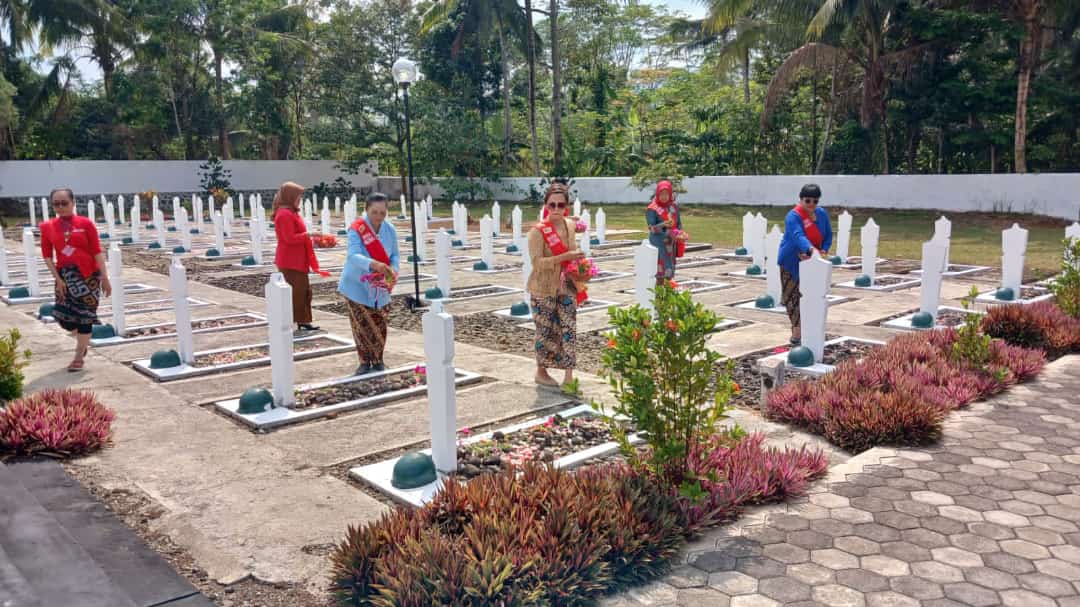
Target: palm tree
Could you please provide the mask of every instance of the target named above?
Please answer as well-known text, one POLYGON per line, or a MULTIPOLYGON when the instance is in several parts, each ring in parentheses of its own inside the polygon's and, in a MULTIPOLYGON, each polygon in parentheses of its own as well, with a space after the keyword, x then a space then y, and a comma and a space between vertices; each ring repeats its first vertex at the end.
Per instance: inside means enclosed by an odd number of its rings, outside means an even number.
MULTIPOLYGON (((512 35, 515 42, 522 46, 527 55, 535 35, 525 13, 515 0, 439 0, 423 15, 421 33, 427 33, 459 11, 464 12, 450 50, 455 55, 461 50, 466 36, 472 34, 485 38, 495 37, 499 46, 502 77, 503 117, 503 135, 502 170, 506 175, 511 156, 512 134, 512 120, 510 86, 511 81, 510 44, 508 34, 512 35)), ((536 153, 534 141, 533 154, 535 163, 536 153)))

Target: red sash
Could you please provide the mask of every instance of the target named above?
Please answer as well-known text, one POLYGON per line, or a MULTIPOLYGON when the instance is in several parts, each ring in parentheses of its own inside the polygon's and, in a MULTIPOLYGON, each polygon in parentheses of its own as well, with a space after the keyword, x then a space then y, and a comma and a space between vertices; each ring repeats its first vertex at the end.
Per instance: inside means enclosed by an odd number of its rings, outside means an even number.
POLYGON ((819 229, 808 211, 797 205, 794 209, 801 217, 804 231, 808 239, 815 248, 820 250, 823 243, 823 237, 819 229))
MULTIPOLYGON (((649 204, 648 208, 655 211, 660 217, 662 221, 672 220, 672 225, 677 228, 678 224, 678 211, 674 204, 668 205, 666 208, 655 201, 649 204)), ((676 257, 680 258, 684 256, 686 247, 686 241, 676 240, 676 257)))
MULTIPOLYGON (((561 239, 553 224, 549 221, 543 221, 538 227, 548 247, 554 256, 562 255, 570 250, 561 239)), ((581 304, 588 300, 587 291, 583 283, 574 282, 576 292, 576 303, 581 304)), ((563 262, 562 267, 569 270, 574 266, 574 262, 563 262)))
POLYGON ((363 218, 359 218, 350 226, 360 235, 361 239, 371 258, 389 266, 390 264, 390 258, 385 249, 374 233, 372 229, 363 218))

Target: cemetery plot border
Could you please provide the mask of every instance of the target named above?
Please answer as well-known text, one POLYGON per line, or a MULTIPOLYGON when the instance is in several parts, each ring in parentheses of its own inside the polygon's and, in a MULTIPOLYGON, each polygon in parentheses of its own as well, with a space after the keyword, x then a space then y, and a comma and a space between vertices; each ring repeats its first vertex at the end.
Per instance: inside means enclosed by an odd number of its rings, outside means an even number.
MULTIPOLYGON (((733 261, 732 257, 725 255, 718 255, 714 256, 690 257, 677 261, 676 270, 722 264, 733 261)), ((751 259, 751 256, 745 256, 745 259, 751 259)))
MULTIPOLYGON (((195 358, 261 348, 265 348, 267 352, 264 356, 238 361, 198 367, 183 363, 175 367, 156 369, 150 368, 150 359, 137 360, 132 362, 133 367, 138 371, 160 382, 164 382, 210 374, 266 365, 270 363, 269 343, 242 345, 203 351, 193 353, 195 358)), ((333 334, 323 334, 292 339, 294 346, 313 341, 321 340, 333 342, 340 345, 332 345, 294 352, 293 356, 294 360, 302 360, 327 355, 352 351, 355 347, 353 341, 333 334)))
POLYGON ((997 298, 998 290, 980 293, 975 300, 976 302, 991 305, 1010 305, 1014 304, 1027 305, 1041 301, 1051 299, 1055 296, 1048 288, 1034 285, 1023 285, 1020 293, 1011 300, 1003 300, 997 298))
MULTIPOLYGON (((843 263, 834 265, 834 268, 840 269, 853 270, 851 269, 861 270, 862 266, 862 256, 851 256, 843 260, 843 263)), ((880 258, 876 258, 875 266, 885 263, 889 260, 888 259, 880 258)), ((823 257, 824 259, 828 259, 827 257, 823 257)))
MULTIPOLYGON (((426 395, 427 387, 425 383, 406 388, 389 391, 358 399, 353 399, 329 405, 307 408, 276 407, 260 413, 239 413, 239 398, 228 399, 214 402, 213 407, 217 410, 253 429, 266 430, 322 418, 334 414, 365 408, 417 396, 426 395)), ((297 386, 294 390, 294 394, 299 395, 308 392, 383 378, 405 373, 411 373, 418 365, 414 364, 358 376, 349 376, 328 381, 297 386)), ((484 377, 476 373, 455 369, 455 386, 463 386, 481 382, 484 377)))
POLYGON ((629 272, 619 272, 606 270, 602 270, 589 281, 592 283, 603 282, 633 277, 633 273, 629 272))
MULTIPOLYGON (((633 258, 635 253, 631 252, 629 253, 592 254, 594 259, 600 261, 610 261, 633 258)), ((709 243, 688 243, 685 250, 688 253, 713 249, 713 245, 709 243)), ((640 241, 635 241, 635 244, 640 244, 640 241)))
MULTIPOLYGON (((733 284, 700 279, 676 280, 680 291, 688 290, 692 293, 698 293, 710 291, 734 288, 733 284)), ((635 294, 635 289, 624 289, 618 292, 624 294, 635 294)))
POLYGON ((881 274, 873 276, 871 286, 866 287, 856 285, 854 280, 837 283, 832 286, 837 287, 849 288, 868 291, 887 292, 895 291, 914 287, 921 284, 921 278, 915 278, 891 274, 881 274))
MULTIPOLYGON (((162 290, 161 288, 143 283, 124 283, 124 290, 125 294, 137 294, 162 290)), ((48 278, 42 278, 39 283, 43 292, 48 292, 51 294, 55 289, 55 284, 51 276, 48 278)), ((0 291, 7 291, 14 288, 25 287, 29 286, 27 282, 13 282, 6 285, 0 285, 0 291)))
MULTIPOLYGON (((786 371, 815 378, 821 377, 833 371, 836 366, 828 364, 815 362, 813 365, 805 367, 798 367, 791 365, 785 365, 786 371)), ((878 346, 884 346, 885 342, 876 340, 844 336, 823 342, 825 347, 833 346, 851 342, 856 342, 878 346)), ((786 361, 789 352, 784 352, 759 359, 759 365, 768 364, 766 361, 786 361)))
POLYGON ((452 289, 449 297, 430 299, 423 295, 424 301, 431 302, 437 301, 442 302, 458 302, 490 297, 521 293, 523 289, 496 285, 478 285, 476 286, 452 289))
MULTIPOLYGON (((351 478, 365 483, 382 492, 400 503, 416 506, 420 506, 431 500, 448 477, 440 473, 438 479, 431 483, 414 489, 399 489, 392 486, 391 481, 394 466, 400 457, 394 457, 371 464, 352 468, 347 472, 351 478)), ((613 440, 554 460, 551 464, 557 468, 575 468, 591 460, 608 456, 618 451, 618 445, 613 440)), ((506 434, 544 424, 548 418, 540 417, 474 436, 462 440, 460 444, 467 445, 491 439, 495 432, 506 434)), ((596 415, 590 405, 582 404, 555 413, 566 420, 585 415, 596 415)), ((632 444, 639 444, 642 439, 635 433, 628 437, 632 444)), ((420 453, 431 454, 431 449, 425 449, 420 453)))
MULTIPOLYGON (((760 308, 756 306, 756 300, 749 300, 731 304, 730 305, 737 308, 782 314, 786 314, 787 310, 783 305, 779 305, 769 308, 760 308)), ((833 294, 827 294, 827 302, 829 306, 850 302, 857 299, 833 294)))
MULTIPOLYGON (((197 334, 258 327, 267 325, 267 317, 254 313, 246 312, 237 314, 218 316, 196 319, 192 319, 192 333, 197 334), (234 320, 247 321, 243 322, 197 328, 199 324, 216 321, 229 321, 234 320)), ((176 337, 175 322, 167 322, 146 325, 130 326, 125 329, 125 334, 130 334, 149 330, 169 328, 167 332, 133 336, 117 336, 101 339, 91 339, 91 345, 97 347, 146 341, 172 337, 176 337)))
MULTIPOLYGON (((606 310, 613 306, 617 306, 622 305, 616 302, 591 298, 577 308, 577 313, 582 314, 592 312, 599 310, 606 310)), ((497 310, 492 312, 495 315, 516 321, 525 321, 526 326, 532 327, 528 324, 533 320, 531 304, 527 315, 513 315, 510 308, 497 310)))
POLYGON ((491 269, 483 270, 478 270, 472 267, 466 267, 464 271, 480 274, 494 274, 512 272, 521 270, 522 264, 517 263, 503 264, 496 263, 491 269))
MULTIPOLYGON (((987 266, 952 264, 950 263, 946 271, 942 272, 942 276, 947 276, 951 277, 967 275, 992 269, 987 266)), ((916 269, 911 271, 912 274, 920 275, 923 271, 920 269, 916 269)))
POLYGON ((599 244, 592 244, 590 248, 597 250, 606 250, 610 249, 634 246, 640 244, 641 240, 607 240, 603 243, 599 244))
MULTIPOLYGON (((977 310, 965 310, 962 308, 947 306, 942 306, 938 308, 933 329, 938 329, 956 327, 963 323, 962 317, 968 314, 973 313, 981 315, 985 313, 977 310), (954 315, 959 313, 961 319, 959 322, 951 323, 944 323, 940 322, 943 316, 944 311, 945 317, 951 319, 958 318, 954 315)), ((931 329, 927 328, 916 327, 912 325, 912 318, 920 310, 916 309, 894 318, 890 318, 883 321, 872 321, 867 325, 879 325, 887 328, 908 331, 923 331, 931 329)))
POLYGON ((15 305, 39 303, 43 303, 52 301, 54 296, 50 293, 49 295, 44 295, 36 297, 31 296, 27 297, 10 297, 6 294, 4 295, 0 295, 0 301, 8 305, 15 305))
MULTIPOLYGON (((129 316, 137 314, 166 311, 174 309, 173 300, 172 298, 141 301, 125 301, 125 308, 124 312, 125 316, 129 316), (144 309, 135 307, 144 304, 158 304, 158 306, 144 309)), ((188 296, 188 301, 189 307, 203 307, 212 305, 216 305, 215 302, 200 299, 188 296)), ((99 307, 98 312, 99 318, 111 316, 112 312, 112 305, 104 305, 99 307)), ((55 322, 51 316, 45 316, 39 318, 42 322, 47 323, 55 322)), ((34 314, 37 317, 36 311, 34 314)))
POLYGON ((737 271, 730 271, 725 274, 738 277, 744 278, 759 279, 766 279, 766 269, 762 268, 759 274, 749 274, 747 269, 745 268, 737 271))

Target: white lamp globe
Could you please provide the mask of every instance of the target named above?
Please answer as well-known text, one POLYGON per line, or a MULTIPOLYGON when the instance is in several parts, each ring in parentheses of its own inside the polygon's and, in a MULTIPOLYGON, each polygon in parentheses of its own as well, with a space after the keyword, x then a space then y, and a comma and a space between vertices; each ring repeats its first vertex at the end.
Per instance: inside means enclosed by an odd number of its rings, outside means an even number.
POLYGON ((404 57, 396 60, 392 67, 393 74, 395 81, 400 85, 407 85, 411 84, 417 80, 417 70, 416 63, 404 57))

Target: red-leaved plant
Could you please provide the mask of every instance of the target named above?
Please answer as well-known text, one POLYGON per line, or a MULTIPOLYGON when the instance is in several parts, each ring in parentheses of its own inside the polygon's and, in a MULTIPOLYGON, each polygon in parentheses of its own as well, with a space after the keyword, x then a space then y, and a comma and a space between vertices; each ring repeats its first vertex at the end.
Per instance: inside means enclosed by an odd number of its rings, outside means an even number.
POLYGON ((1045 350, 1048 356, 1055 357, 1080 350, 1080 319, 1067 314, 1053 301, 1046 300, 1027 305, 1008 305, 992 306, 982 320, 981 330, 992 337, 999 338, 1011 345, 1045 350))
POLYGON ((111 424, 114 418, 113 412, 102 404, 92 392, 72 389, 45 389, 10 403, 0 411, 0 451, 7 451, 19 455, 42 453, 67 456, 82 455, 101 448, 109 443, 111 436, 111 424))

